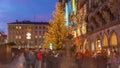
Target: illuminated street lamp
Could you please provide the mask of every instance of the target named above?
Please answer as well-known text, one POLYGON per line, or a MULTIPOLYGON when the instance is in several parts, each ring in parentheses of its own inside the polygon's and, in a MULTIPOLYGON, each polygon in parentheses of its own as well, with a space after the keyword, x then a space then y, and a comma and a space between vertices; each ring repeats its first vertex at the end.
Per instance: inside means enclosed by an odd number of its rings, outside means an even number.
POLYGON ((30 42, 29 41, 31 38, 31 33, 28 32, 26 35, 27 35, 26 39, 28 40, 27 48, 31 47, 30 46, 30 42))
POLYGON ((49 47, 52 51, 53 47, 52 43, 50 43, 49 47))

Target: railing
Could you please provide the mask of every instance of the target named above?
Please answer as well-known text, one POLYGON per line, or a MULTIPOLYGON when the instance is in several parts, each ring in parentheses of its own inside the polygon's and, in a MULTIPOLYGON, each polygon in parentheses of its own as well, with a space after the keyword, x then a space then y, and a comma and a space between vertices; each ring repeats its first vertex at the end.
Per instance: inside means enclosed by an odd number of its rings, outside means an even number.
MULTIPOLYGON (((11 46, 11 48, 16 48, 20 49, 23 48, 27 48, 27 46, 18 46, 14 45, 16 46, 11 46)), ((41 46, 31 46, 28 48, 41 48, 41 46)))

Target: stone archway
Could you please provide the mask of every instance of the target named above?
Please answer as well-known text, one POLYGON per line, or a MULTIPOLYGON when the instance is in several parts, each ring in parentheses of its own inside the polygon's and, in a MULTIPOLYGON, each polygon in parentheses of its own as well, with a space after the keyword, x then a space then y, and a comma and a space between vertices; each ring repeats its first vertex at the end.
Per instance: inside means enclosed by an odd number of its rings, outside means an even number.
POLYGON ((94 52, 95 50, 95 45, 93 41, 91 43, 91 51, 94 52))
POLYGON ((118 40, 117 36, 115 32, 111 32, 110 37, 110 47, 112 51, 118 51, 118 40))
POLYGON ((102 38, 102 45, 103 49, 104 47, 108 47, 108 39, 106 34, 104 34, 102 38))
POLYGON ((87 48, 88 50, 87 40, 86 38, 83 43, 83 54, 87 48))

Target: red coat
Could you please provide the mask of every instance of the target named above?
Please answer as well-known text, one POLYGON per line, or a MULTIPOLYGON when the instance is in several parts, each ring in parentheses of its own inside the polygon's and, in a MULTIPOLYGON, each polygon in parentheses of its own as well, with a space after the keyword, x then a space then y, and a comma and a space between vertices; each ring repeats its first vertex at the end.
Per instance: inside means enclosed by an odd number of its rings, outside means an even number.
POLYGON ((87 49, 85 52, 85 56, 89 57, 91 55, 89 51, 87 49))
POLYGON ((43 52, 39 51, 37 53, 38 60, 41 61, 42 61, 42 53, 43 52))

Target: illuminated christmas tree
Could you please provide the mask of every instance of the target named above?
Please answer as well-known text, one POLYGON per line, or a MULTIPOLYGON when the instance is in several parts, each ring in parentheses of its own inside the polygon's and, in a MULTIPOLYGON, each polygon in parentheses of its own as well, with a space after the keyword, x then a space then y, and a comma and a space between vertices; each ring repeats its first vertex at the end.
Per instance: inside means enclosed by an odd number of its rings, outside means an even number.
POLYGON ((47 48, 49 48, 50 44, 54 45, 53 46, 52 45, 53 49, 57 49, 62 47, 63 45, 64 40, 66 39, 69 31, 68 30, 67 26, 65 24, 65 19, 63 11, 63 9, 60 2, 59 1, 56 5, 56 10, 53 14, 53 19, 49 21, 49 24, 48 31, 49 32, 45 33, 44 40, 44 46, 42 47, 47 48))

